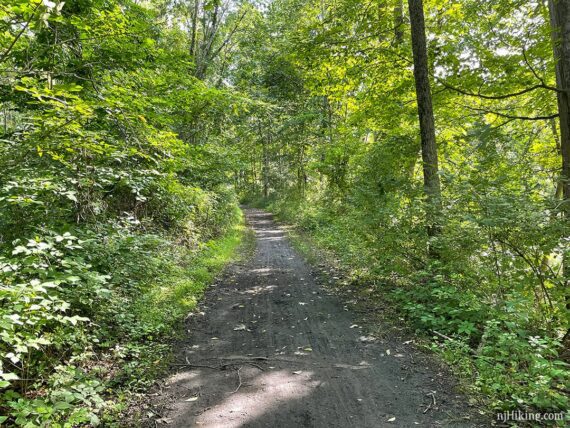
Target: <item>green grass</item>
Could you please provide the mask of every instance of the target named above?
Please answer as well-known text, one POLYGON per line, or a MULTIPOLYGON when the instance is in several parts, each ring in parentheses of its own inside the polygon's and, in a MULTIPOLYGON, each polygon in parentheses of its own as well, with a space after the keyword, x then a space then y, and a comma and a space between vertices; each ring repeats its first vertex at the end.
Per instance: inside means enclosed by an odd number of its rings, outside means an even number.
MULTIPOLYGON (((173 354, 173 342, 185 334, 184 321, 189 313, 196 309, 207 288, 229 263, 236 261, 248 254, 244 249, 251 245, 250 233, 245 225, 243 216, 240 212, 239 220, 223 235, 202 245, 199 250, 193 250, 177 245, 173 242, 165 249, 156 248, 146 261, 146 265, 155 264, 159 268, 153 268, 146 274, 152 277, 144 287, 145 291, 125 308, 120 309, 125 313, 129 313, 131 320, 126 332, 128 336, 119 343, 120 353, 109 358, 116 371, 107 384, 107 398, 111 399, 103 410, 101 420, 105 426, 123 426, 126 421, 133 426, 140 424, 145 415, 141 414, 146 394, 153 382, 167 374, 173 354)), ((139 262, 145 265, 145 259, 139 262)))
POLYGON ((195 254, 185 250, 175 265, 171 266, 168 278, 162 280, 145 295, 134 304, 133 309, 142 323, 148 323, 173 325, 182 319, 196 307, 197 303, 203 295, 205 289, 228 263, 236 258, 236 251, 243 239, 246 229, 242 220, 223 236, 207 243, 202 250, 195 254))

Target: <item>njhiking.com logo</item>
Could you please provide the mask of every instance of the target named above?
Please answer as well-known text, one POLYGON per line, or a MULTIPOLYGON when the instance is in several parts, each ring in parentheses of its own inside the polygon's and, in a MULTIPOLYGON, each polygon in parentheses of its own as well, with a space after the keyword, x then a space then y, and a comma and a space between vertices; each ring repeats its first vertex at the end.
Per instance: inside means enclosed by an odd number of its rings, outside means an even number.
POLYGON ((518 410, 508 411, 497 413, 496 417, 497 421, 505 422, 512 421, 563 421, 570 420, 570 412, 549 412, 545 413, 531 412, 525 412, 518 410))

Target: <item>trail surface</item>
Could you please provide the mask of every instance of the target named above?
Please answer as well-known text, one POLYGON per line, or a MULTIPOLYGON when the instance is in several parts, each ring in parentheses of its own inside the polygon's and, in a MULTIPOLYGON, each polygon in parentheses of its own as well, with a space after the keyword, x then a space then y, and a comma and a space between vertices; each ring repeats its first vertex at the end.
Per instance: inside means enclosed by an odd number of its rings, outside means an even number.
POLYGON ((233 266, 208 290, 200 313, 188 321, 189 337, 180 346, 176 373, 169 378, 156 398, 159 426, 178 427, 327 427, 463 427, 479 426, 469 418, 464 397, 454 392, 452 384, 430 360, 410 349, 398 337, 372 341, 355 324, 355 319, 340 298, 321 286, 311 269, 289 244, 284 233, 265 211, 250 209, 246 211, 248 223, 255 233, 256 249, 250 260, 233 266))

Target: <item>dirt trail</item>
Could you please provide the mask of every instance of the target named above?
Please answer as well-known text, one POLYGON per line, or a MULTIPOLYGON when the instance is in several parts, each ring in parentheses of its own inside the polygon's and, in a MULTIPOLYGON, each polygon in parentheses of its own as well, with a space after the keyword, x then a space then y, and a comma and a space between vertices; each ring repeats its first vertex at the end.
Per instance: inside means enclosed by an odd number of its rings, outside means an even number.
POLYGON ((320 286, 310 268, 288 243, 284 233, 264 211, 251 209, 246 211, 248 222, 255 232, 257 246, 253 257, 245 263, 233 265, 208 291, 200 314, 188 321, 189 337, 181 346, 176 373, 169 378, 155 402, 161 404, 159 426, 178 427, 375 427, 464 427, 479 426, 467 418, 468 410, 464 397, 452 391, 450 384, 427 359, 417 354, 410 356, 410 350, 396 337, 368 343, 359 329, 353 326, 355 320, 339 298, 320 286))

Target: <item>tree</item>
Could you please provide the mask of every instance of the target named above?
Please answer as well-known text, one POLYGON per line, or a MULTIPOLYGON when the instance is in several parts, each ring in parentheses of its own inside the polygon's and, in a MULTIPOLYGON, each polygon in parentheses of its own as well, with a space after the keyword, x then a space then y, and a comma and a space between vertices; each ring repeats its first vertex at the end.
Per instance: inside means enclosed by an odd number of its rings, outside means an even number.
MULTIPOLYGON (((570 0, 548 0, 549 8, 555 64, 557 95, 560 129, 560 151, 562 158, 562 167, 561 176, 563 204, 562 209, 566 220, 570 219, 570 0)), ((566 309, 570 311, 570 255, 564 253, 563 258, 563 284, 566 296, 566 309)), ((565 346, 570 349, 570 328, 564 338, 565 346)))
POLYGON ((403 25, 404 27, 403 4, 403 0, 396 0, 396 4, 395 4, 393 13, 394 17, 394 36, 395 44, 399 46, 402 42, 404 37, 404 30, 403 25))
POLYGON ((442 209, 440 180, 438 173, 438 155, 435 131, 435 123, 433 110, 429 75, 423 4, 422 0, 408 0, 410 16, 412 45, 414 64, 414 75, 420 127, 421 147, 423 165, 424 191, 427 198, 427 228, 428 236, 434 237, 440 233, 439 217, 442 209))
POLYGON ((559 113, 560 127, 560 147, 562 158, 562 175, 561 180, 563 184, 563 197, 565 201, 565 209, 566 213, 570 213, 570 206, 567 205, 570 200, 570 0, 549 0, 550 20, 551 21, 554 56, 556 63, 556 69, 557 97, 559 113))

